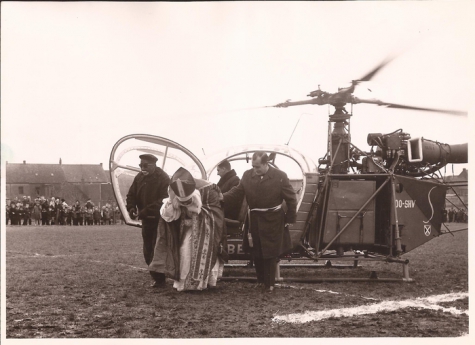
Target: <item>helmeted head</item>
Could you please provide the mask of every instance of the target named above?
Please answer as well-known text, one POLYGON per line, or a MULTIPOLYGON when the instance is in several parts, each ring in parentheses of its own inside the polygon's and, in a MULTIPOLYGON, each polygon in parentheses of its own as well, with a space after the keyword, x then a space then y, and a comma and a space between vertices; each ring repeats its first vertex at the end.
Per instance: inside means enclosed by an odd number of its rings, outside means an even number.
POLYGON ((195 190, 196 186, 195 180, 189 171, 181 167, 172 175, 170 183, 170 187, 175 194, 178 200, 182 203, 186 202, 191 200, 192 195, 195 190))

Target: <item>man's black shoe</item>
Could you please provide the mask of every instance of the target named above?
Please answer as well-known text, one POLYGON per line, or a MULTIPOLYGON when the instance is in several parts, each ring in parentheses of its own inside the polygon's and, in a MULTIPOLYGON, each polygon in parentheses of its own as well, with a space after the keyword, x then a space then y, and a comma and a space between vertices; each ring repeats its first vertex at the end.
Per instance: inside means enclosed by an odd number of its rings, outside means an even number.
POLYGON ((165 288, 167 286, 165 282, 160 282, 156 281, 152 283, 151 286, 151 287, 156 288, 165 288))

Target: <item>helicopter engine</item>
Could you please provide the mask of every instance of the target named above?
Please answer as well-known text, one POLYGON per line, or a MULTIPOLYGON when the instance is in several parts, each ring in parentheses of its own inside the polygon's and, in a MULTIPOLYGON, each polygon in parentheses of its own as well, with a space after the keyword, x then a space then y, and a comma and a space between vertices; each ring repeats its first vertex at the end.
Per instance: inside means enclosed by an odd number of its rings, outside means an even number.
POLYGON ((368 156, 363 158, 362 164, 356 164, 361 173, 379 173, 387 169, 393 170, 397 174, 415 177, 421 177, 432 173, 438 170, 447 164, 454 163, 468 163, 468 144, 449 145, 423 138, 424 137, 411 139, 410 134, 406 133, 400 129, 388 134, 376 133, 369 133, 367 139, 368 145, 373 147, 368 156))

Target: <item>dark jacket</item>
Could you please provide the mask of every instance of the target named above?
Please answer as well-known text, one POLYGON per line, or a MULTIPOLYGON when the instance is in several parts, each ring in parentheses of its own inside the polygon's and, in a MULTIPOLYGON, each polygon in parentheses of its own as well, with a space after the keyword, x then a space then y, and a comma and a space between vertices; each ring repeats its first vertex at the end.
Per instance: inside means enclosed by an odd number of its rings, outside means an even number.
POLYGON ((170 181, 169 177, 161 168, 157 167, 153 173, 146 176, 144 174, 140 173, 135 177, 127 195, 126 200, 127 210, 137 207, 139 213, 138 214, 139 219, 155 218, 158 219, 160 215, 160 209, 163 203, 163 199, 168 197, 168 186, 170 181))
POLYGON ((287 205, 287 213, 285 214, 282 208, 278 211, 270 212, 251 211, 251 224, 250 229, 254 243, 253 252, 258 258, 269 258, 276 257, 291 249, 290 235, 288 229, 284 228, 285 223, 294 223, 296 220, 296 210, 297 202, 296 195, 285 172, 284 172, 269 166, 267 173, 261 177, 256 174, 253 169, 248 170, 244 173, 239 185, 233 188, 228 192, 224 194, 224 204, 232 202, 245 196, 250 209, 265 209, 275 207, 280 205, 285 201, 287 205), (257 250, 260 246, 262 250, 262 254, 257 250))
POLYGON ((238 185, 240 181, 240 179, 237 175, 234 169, 233 169, 229 171, 225 174, 225 175, 221 177, 217 185, 220 189, 222 193, 226 193, 227 192, 233 187, 238 185))
POLYGON ((101 219, 101 212, 97 209, 96 208, 93 212, 93 219, 96 221, 100 221, 101 219))
POLYGON ((50 218, 49 205, 47 201, 43 201, 41 205, 41 209, 42 219, 45 220, 49 220, 50 218))
MULTIPOLYGON (((234 169, 228 171, 225 175, 221 177, 217 185, 220 189, 222 193, 226 193, 233 187, 238 185, 241 179, 237 175, 234 169)), ((242 203, 242 198, 240 199, 236 199, 235 201, 226 203, 224 205, 224 212, 225 218, 236 220, 238 219, 242 203)))

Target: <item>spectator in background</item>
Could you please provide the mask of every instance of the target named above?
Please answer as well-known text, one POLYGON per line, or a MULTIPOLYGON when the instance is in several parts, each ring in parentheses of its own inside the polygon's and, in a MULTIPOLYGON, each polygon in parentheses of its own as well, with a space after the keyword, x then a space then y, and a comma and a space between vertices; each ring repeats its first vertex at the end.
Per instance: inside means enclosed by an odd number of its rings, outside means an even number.
POLYGON ((23 218, 23 225, 31 225, 31 198, 28 196, 23 196, 23 202, 22 200, 23 206, 24 215, 23 218))
POLYGON ((53 225, 56 223, 56 207, 55 198, 53 197, 52 196, 49 202, 49 207, 48 209, 50 217, 50 224, 53 225))
POLYGON ((114 212, 115 214, 115 218, 117 222, 117 224, 123 224, 123 219, 122 215, 118 206, 117 205, 114 212))
POLYGON ((455 209, 451 208, 448 213, 448 220, 449 222, 453 222, 454 210, 455 209))
POLYGON ((61 199, 61 210, 60 214, 61 224, 63 225, 67 225, 67 218, 68 206, 64 199, 61 199))
POLYGON ((85 224, 84 220, 85 212, 85 206, 80 206, 79 209, 78 217, 78 221, 79 225, 83 225, 85 224))
POLYGON ((22 212, 21 223, 22 225, 26 225, 31 224, 30 215, 31 217, 30 206, 27 196, 25 194, 21 203, 21 205, 20 203, 22 212))
POLYGON ((93 212, 93 217, 94 225, 101 225, 101 210, 100 212, 99 207, 95 206, 93 212))
POLYGON ((22 222, 24 222, 25 212, 24 214, 23 204, 21 203, 17 203, 17 214, 18 216, 17 225, 22 225, 22 222))
POLYGON ((109 208, 106 206, 104 206, 102 211, 104 223, 106 226, 106 224, 109 225, 111 224, 111 217, 109 208))
POLYGON ((10 219, 11 225, 17 225, 18 219, 18 211, 16 207, 16 205, 14 202, 10 204, 10 219))
POLYGON ((33 224, 39 226, 41 223, 41 208, 40 201, 39 199, 35 199, 31 214, 31 218, 33 219, 33 224))
POLYGON ((59 218, 60 212, 59 207, 58 207, 60 203, 60 200, 57 196, 54 200, 54 225, 59 225, 59 218))
POLYGON ((77 226, 78 224, 79 226, 79 219, 81 206, 80 205, 79 200, 76 200, 75 204, 72 207, 72 213, 73 225, 77 226))
POLYGON ((94 204, 91 200, 92 199, 88 198, 85 205, 86 209, 93 209, 95 205, 94 204))
POLYGON ((467 211, 464 209, 460 210, 462 211, 462 221, 463 223, 467 223, 468 215, 467 211))
POLYGON ((86 207, 85 210, 85 221, 86 225, 93 225, 93 209, 91 208, 86 207))
POLYGON ((6 216, 5 220, 6 218, 6 223, 4 224, 8 225, 10 220, 10 203, 7 201, 5 209, 6 212, 5 216, 6 216))
POLYGON ((41 199, 40 204, 41 202, 41 211, 42 225, 49 225, 50 216, 49 213, 49 204, 47 200, 42 196, 41 199))
POLYGON ((117 223, 117 219, 115 209, 112 205, 110 208, 111 220, 113 225, 116 225, 117 223))
POLYGON ((65 215, 66 219, 65 221, 66 225, 72 226, 72 215, 73 217, 72 207, 70 206, 65 206, 65 215))
POLYGON ((62 210, 62 206, 61 202, 59 198, 56 198, 55 201, 55 225, 62 225, 62 215, 61 217, 62 210))
POLYGON ((31 213, 30 204, 28 199, 25 195, 24 197, 23 204, 22 206, 23 210, 23 225, 31 225, 31 213))

